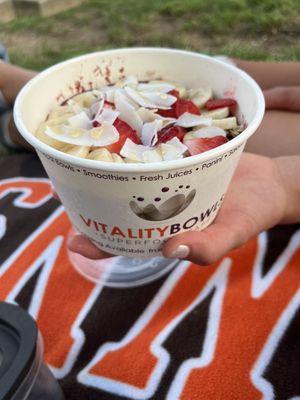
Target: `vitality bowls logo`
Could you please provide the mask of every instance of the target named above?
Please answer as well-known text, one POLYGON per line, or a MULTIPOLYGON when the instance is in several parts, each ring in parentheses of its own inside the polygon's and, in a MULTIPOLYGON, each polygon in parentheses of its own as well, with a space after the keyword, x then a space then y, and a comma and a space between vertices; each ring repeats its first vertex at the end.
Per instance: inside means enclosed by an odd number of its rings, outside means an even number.
MULTIPOLYGON (((112 247, 108 242, 120 245, 128 246, 132 245, 137 246, 142 246, 149 245, 150 242, 156 246, 160 246, 168 237, 192 229, 198 229, 214 217, 223 202, 224 195, 219 200, 215 201, 212 205, 202 211, 201 210, 195 215, 182 222, 175 222, 171 224, 165 222, 163 225, 142 227, 138 226, 122 226, 112 225, 101 220, 91 218, 85 215, 79 214, 81 224, 76 228, 84 234, 88 234, 87 228, 92 235, 92 239, 106 249, 123 250, 127 251, 124 247, 120 248, 112 247), (80 230, 80 227, 83 222, 84 228, 80 230)), ((164 219, 171 218, 170 216, 178 215, 181 212, 191 203, 192 199, 195 195, 193 188, 188 194, 182 196, 179 204, 176 199, 179 194, 176 193, 161 203, 161 206, 166 203, 175 198, 175 205, 165 209, 164 219)), ((143 207, 139 207, 137 216, 146 216, 149 221, 149 214, 151 218, 162 218, 162 211, 159 206, 155 206, 156 212, 152 210, 153 214, 147 213, 149 203, 143 207)), ((135 200, 139 202, 145 202, 142 198, 135 200)), ((159 247, 148 251, 158 251, 159 247)), ((185 185, 187 191, 190 188, 185 185)), ((159 221, 154 219, 151 221, 159 221)))
POLYGON ((169 187, 163 187, 157 196, 149 200, 147 200, 139 196, 133 196, 133 200, 130 201, 129 205, 134 214, 142 219, 150 221, 163 221, 178 215, 186 209, 190 205, 194 198, 196 193, 196 189, 190 189, 190 186, 179 185, 175 192, 171 195, 169 187), (166 194, 169 196, 166 198, 166 194))

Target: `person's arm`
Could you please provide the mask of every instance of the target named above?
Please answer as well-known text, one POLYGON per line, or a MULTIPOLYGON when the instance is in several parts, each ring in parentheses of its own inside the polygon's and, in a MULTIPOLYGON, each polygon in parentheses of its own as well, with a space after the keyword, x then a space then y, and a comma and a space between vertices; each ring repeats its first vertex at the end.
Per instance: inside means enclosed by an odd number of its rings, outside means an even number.
POLYGON ((273 159, 249 154, 245 154, 242 159, 226 197, 222 208, 215 222, 202 232, 191 232, 175 237, 168 241, 164 248, 165 257, 185 258, 202 265, 210 264, 218 260, 232 250, 244 244, 254 236, 278 224, 287 224, 300 222, 300 156, 284 157, 273 159))
POLYGON ((280 222, 283 224, 287 224, 296 223, 300 222, 300 155, 292 157, 282 157, 274 158, 274 161, 280 176, 282 184, 284 185, 287 196, 286 208, 283 216, 280 222))
MULTIPOLYGON (((300 222, 300 156, 282 157, 274 159, 245 153, 242 157, 221 209, 214 223, 202 231, 192 231, 175 236, 167 241, 163 249, 164 257, 186 259, 201 265, 211 264, 225 255, 231 250, 237 248, 262 231, 270 228, 278 224, 284 224, 300 222)), ((89 258, 95 259, 104 258, 110 256, 97 248, 83 235, 76 235, 69 241, 69 247, 71 251, 77 252, 89 258)))

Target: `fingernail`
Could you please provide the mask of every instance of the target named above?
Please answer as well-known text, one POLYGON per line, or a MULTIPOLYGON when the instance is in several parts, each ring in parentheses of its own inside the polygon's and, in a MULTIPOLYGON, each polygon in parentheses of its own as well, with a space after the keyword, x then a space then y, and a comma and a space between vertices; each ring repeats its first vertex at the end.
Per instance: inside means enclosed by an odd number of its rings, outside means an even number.
POLYGON ((188 246, 184 245, 180 245, 171 253, 170 258, 185 259, 188 255, 190 251, 190 248, 188 246))

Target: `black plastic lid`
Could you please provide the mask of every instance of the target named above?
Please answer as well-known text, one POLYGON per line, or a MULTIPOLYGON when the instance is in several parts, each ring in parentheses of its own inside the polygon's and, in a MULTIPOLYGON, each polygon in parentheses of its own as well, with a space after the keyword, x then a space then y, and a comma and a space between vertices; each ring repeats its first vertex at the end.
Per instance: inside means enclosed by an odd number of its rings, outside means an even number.
POLYGON ((29 314, 19 307, 8 303, 0 302, 0 400, 9 400, 13 396, 28 373, 33 363, 35 357, 38 331, 35 322, 29 314))

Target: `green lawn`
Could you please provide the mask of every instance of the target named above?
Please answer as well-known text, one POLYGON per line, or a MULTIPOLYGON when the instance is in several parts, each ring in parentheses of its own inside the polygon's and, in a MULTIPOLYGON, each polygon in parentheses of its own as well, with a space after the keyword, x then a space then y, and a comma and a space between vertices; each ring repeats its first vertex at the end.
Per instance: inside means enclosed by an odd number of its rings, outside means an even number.
POLYGON ((8 47, 12 61, 18 64, 35 69, 40 69, 59 61, 75 55, 106 48, 130 46, 164 46, 191 49, 210 54, 226 54, 237 57, 253 59, 267 59, 300 60, 300 0, 129 0, 91 0, 81 7, 46 19, 35 17, 23 18, 11 23, 0 25, 0 40, 8 47))

